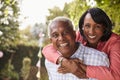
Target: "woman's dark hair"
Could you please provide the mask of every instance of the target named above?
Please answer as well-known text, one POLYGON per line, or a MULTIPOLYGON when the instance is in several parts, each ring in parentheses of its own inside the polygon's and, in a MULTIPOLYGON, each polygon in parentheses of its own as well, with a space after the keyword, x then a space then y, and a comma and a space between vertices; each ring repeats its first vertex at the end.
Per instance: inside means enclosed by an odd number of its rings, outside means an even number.
POLYGON ((79 28, 80 32, 84 39, 85 39, 85 38, 82 28, 84 23, 84 19, 88 12, 89 13, 90 13, 91 16, 94 21, 98 24, 102 24, 105 28, 105 30, 103 36, 101 37, 101 41, 107 41, 111 35, 112 31, 112 23, 108 16, 107 15, 102 9, 98 8, 91 8, 87 10, 81 17, 79 21, 79 28))

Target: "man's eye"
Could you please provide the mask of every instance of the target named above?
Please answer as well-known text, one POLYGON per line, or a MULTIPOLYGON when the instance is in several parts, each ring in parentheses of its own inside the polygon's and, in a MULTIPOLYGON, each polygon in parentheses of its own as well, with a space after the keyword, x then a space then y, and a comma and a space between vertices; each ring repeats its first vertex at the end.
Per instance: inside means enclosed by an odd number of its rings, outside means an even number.
POLYGON ((58 34, 52 34, 53 39, 54 38, 57 38, 58 36, 58 34))
POLYGON ((64 31, 63 34, 63 35, 67 35, 69 32, 68 31, 64 31))

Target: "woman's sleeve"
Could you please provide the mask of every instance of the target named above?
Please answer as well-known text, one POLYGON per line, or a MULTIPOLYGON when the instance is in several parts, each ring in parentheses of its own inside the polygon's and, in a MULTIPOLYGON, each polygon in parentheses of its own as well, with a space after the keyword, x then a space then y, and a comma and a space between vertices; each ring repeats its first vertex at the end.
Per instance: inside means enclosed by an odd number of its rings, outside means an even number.
POLYGON ((109 68, 103 67, 91 66, 87 66, 87 75, 88 77, 97 78, 99 80, 120 80, 120 40, 116 42, 110 49, 111 49, 109 55, 108 53, 110 62, 110 67, 109 68))
POLYGON ((76 40, 77 42, 81 42, 81 36, 79 31, 76 31, 76 40))
POLYGON ((45 46, 42 51, 43 54, 46 59, 56 64, 58 57, 60 56, 57 51, 53 46, 54 45, 50 44, 46 46, 45 46))

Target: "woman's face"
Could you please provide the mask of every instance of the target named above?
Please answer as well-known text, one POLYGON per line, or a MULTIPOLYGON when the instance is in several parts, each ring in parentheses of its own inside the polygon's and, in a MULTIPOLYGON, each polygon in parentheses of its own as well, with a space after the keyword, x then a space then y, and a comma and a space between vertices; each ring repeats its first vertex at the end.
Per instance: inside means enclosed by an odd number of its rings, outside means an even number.
POLYGON ((103 35, 104 30, 104 26, 102 24, 98 24, 95 22, 94 21, 91 16, 90 13, 86 13, 88 14, 85 16, 83 27, 82 30, 83 28, 83 32, 86 38, 90 45, 91 44, 96 45, 99 41, 100 39, 103 35))

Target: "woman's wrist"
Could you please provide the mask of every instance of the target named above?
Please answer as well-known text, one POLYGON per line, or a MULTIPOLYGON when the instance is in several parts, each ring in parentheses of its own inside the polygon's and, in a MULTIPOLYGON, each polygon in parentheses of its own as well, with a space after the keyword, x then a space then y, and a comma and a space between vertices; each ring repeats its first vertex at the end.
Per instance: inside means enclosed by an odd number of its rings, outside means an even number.
POLYGON ((64 58, 65 57, 61 56, 57 59, 57 64, 60 64, 61 65, 64 58))

